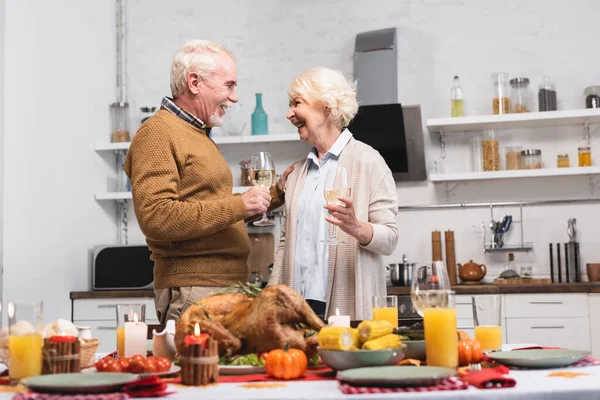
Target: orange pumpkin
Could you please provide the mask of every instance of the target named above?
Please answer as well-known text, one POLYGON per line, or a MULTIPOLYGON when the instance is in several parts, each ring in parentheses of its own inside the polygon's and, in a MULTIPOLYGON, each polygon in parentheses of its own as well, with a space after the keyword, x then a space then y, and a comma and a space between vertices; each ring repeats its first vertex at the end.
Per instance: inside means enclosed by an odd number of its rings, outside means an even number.
POLYGON ((295 379, 303 375, 307 368, 308 362, 306 355, 302 350, 285 347, 287 349, 276 349, 269 352, 265 364, 265 369, 267 374, 272 377, 285 380, 295 379))
POLYGON ((464 331, 460 330, 457 331, 459 340, 468 339, 470 339, 469 335, 464 331))
POLYGON ((480 363, 483 359, 483 352, 480 344, 478 340, 474 339, 461 339, 459 334, 458 347, 459 365, 463 366, 472 363, 480 363))

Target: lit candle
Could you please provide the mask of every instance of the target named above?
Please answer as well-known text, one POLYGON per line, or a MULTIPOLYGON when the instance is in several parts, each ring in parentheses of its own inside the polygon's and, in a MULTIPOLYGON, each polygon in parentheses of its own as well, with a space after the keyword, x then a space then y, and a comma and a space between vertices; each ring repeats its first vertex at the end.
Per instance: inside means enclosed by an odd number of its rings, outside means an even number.
POLYGON ((202 344, 202 348, 206 348, 206 341, 210 335, 206 334, 201 334, 200 330, 199 323, 196 323, 195 326, 194 331, 194 335, 186 335, 184 339, 184 344, 185 346, 189 346, 193 344, 202 344))
POLYGON ((50 343, 54 344, 63 343, 74 343, 77 339, 77 337, 73 336, 68 336, 63 332, 62 331, 60 335, 54 335, 49 338, 50 343))
POLYGON ((350 327, 350 316, 348 315, 340 315, 339 310, 339 308, 336 308, 336 314, 335 316, 331 316, 328 318, 328 322, 329 326, 348 327, 350 327))
POLYGON ((146 356, 147 350, 147 324, 138 321, 137 313, 134 314, 133 322, 124 322, 124 357, 131 357, 138 354, 146 356))

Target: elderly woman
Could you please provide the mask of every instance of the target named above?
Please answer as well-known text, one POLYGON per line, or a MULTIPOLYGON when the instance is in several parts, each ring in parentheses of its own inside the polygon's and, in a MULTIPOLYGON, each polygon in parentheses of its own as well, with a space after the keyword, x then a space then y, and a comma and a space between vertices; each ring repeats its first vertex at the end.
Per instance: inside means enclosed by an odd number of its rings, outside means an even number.
POLYGON ((287 284, 302 294, 317 314, 323 318, 335 313, 336 309, 354 319, 368 319, 372 317, 372 295, 386 295, 385 275, 381 255, 390 255, 396 247, 398 236, 396 224, 397 206, 396 186, 391 171, 379 153, 371 147, 355 139, 346 127, 358 110, 355 85, 347 80, 341 72, 323 68, 313 68, 302 73, 294 79, 288 91, 290 107, 287 117, 297 129, 301 140, 310 143, 313 147, 306 158, 294 164, 294 169, 288 178, 285 194, 285 218, 269 284, 287 284), (338 167, 344 167, 348 174, 350 197, 338 197, 338 203, 325 204, 324 189, 332 184, 332 177, 338 167), (326 240, 333 229, 333 225, 337 227, 338 245, 327 244, 326 240))

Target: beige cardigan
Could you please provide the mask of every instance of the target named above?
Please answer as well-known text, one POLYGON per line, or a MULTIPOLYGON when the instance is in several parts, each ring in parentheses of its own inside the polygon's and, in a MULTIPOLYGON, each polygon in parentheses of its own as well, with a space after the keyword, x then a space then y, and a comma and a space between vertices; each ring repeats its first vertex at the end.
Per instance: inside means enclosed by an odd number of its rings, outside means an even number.
MULTIPOLYGON (((347 168, 356 217, 362 221, 367 221, 373 226, 373 240, 363 247, 353 237, 338 229, 337 236, 346 243, 330 246, 329 257, 327 291, 326 295, 327 305, 326 315, 334 314, 337 307, 342 315, 350 315, 352 319, 370 319, 372 315, 372 295, 386 295, 385 271, 381 255, 389 255, 394 251, 398 240, 396 217, 398 209, 396 187, 391 171, 379 153, 371 147, 352 138, 341 153, 337 166, 347 168)), ((295 163, 295 168, 288 178, 285 195, 284 221, 282 225, 281 240, 276 253, 274 265, 269 284, 285 284, 293 287, 296 234, 298 214, 297 203, 304 186, 304 182, 307 174, 307 158, 295 163)))

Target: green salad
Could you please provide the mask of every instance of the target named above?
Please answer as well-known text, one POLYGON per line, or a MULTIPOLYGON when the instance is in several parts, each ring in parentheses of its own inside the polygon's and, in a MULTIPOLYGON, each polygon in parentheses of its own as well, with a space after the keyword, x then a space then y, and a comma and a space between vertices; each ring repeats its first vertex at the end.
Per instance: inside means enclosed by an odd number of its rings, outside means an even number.
POLYGON ((260 358, 257 354, 247 354, 245 355, 224 356, 220 358, 219 363, 220 365, 243 366, 265 366, 265 360, 260 358))

